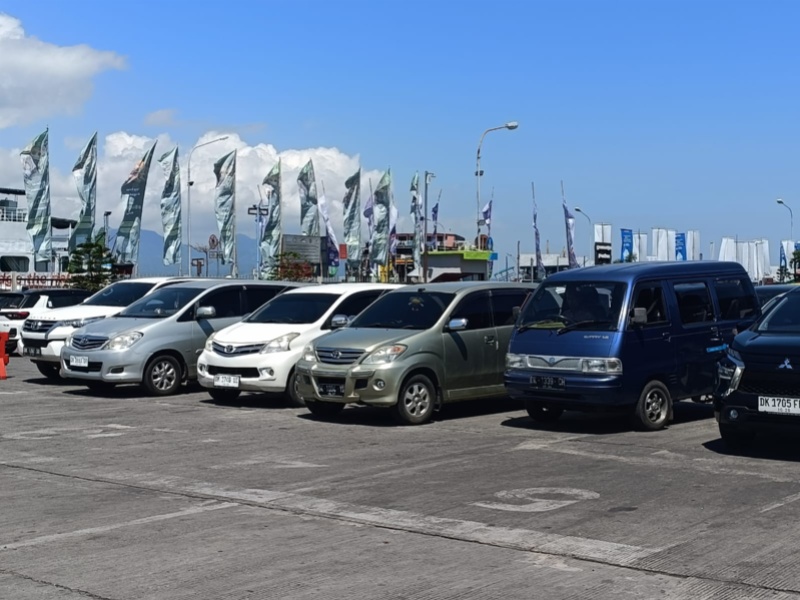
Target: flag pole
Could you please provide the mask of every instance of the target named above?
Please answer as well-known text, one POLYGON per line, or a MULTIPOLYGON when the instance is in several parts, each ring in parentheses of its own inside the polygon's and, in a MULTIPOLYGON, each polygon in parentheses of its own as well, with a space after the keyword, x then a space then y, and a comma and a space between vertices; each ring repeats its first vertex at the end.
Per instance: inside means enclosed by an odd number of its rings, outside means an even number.
MULTIPOLYGON (((368 275, 371 280, 372 272, 372 259, 373 253, 371 245, 373 241, 374 235, 373 228, 375 224, 368 223, 368 227, 370 232, 370 240, 368 240, 369 245, 367 248, 367 265, 369 270, 368 275)), ((369 182, 370 196, 373 200, 373 212, 374 210, 374 197, 372 183, 371 178, 368 179, 369 182)))

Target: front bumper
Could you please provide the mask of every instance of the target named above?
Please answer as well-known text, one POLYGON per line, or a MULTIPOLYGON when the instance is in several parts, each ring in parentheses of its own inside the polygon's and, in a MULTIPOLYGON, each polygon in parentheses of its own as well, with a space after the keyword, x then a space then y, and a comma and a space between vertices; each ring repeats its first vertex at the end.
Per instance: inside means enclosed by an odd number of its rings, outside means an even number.
POLYGON ((133 347, 123 351, 113 350, 78 350, 65 345, 61 353, 60 366, 61 376, 66 378, 113 383, 140 383, 143 379, 143 371, 148 357, 147 353, 137 353, 135 344, 133 347), (73 363, 85 359, 86 364, 79 366, 73 363))
POLYGON ((618 410, 634 405, 638 397, 638 391, 632 394, 625 393, 622 375, 585 374, 574 372, 557 372, 545 370, 521 369, 507 369, 504 374, 504 382, 509 396, 514 399, 538 401, 567 410, 591 411, 618 410), (564 387, 557 389, 544 389, 533 385, 533 377, 563 379, 564 387))
POLYGON ((25 348, 24 355, 33 361, 45 363, 56 364, 60 363, 62 348, 63 350, 68 333, 54 335, 32 334, 22 333, 22 341, 25 348))
POLYGON ((327 402, 354 403, 385 407, 395 405, 407 370, 401 361, 378 365, 362 365, 358 364, 338 365, 316 362, 312 363, 300 360, 295 367, 298 375, 298 391, 304 397, 327 402), (343 395, 326 395, 321 392, 321 386, 338 385, 343 386, 343 395))
POLYGON ((214 382, 215 375, 230 375, 239 377, 239 385, 237 389, 244 391, 275 393, 282 393, 286 391, 289 376, 297 361, 300 356, 300 352, 280 352, 268 354, 253 354, 229 357, 224 357, 211 351, 204 350, 198 360, 197 374, 200 385, 206 388, 217 388, 214 382))

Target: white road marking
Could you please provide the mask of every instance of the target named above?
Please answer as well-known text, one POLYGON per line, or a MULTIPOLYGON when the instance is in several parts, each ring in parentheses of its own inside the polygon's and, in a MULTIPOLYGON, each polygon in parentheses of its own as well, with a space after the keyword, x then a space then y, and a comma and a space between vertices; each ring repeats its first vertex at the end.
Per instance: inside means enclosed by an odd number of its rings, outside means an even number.
POLYGON ((120 433, 112 433, 108 432, 110 433, 105 433, 91 434, 86 436, 87 439, 105 438, 114 437, 119 437, 125 434, 120 433))
POLYGON ((479 507, 512 512, 544 512, 562 508, 583 500, 590 500, 599 498, 599 494, 592 491, 574 488, 558 488, 542 487, 540 488, 532 488, 502 491, 495 493, 496 498, 510 500, 528 500, 526 504, 514 504, 494 502, 476 502, 471 504, 479 507), (544 495, 551 496, 568 496, 572 499, 540 498, 544 495))
POLYGON ((190 515, 237 506, 237 504, 229 502, 204 504, 176 512, 152 516, 125 522, 62 533, 42 536, 23 541, 0 545, 0 550, 10 550, 58 541, 103 533, 125 527, 149 524, 190 515))
POLYGON ((295 460, 283 457, 257 456, 250 459, 243 460, 209 467, 210 469, 221 470, 227 469, 232 467, 260 465, 265 466, 272 466, 272 468, 325 468, 327 465, 312 463, 299 460, 295 460))
POLYGON ((800 493, 796 493, 788 496, 774 503, 768 505, 763 508, 758 512, 765 513, 781 507, 794 502, 800 500, 800 493))

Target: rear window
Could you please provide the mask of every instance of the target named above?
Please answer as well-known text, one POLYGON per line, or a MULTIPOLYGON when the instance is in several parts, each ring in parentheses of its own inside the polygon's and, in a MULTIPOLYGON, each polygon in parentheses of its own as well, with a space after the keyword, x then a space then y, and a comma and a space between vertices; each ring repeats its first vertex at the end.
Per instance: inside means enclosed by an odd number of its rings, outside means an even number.
POLYGON ((0 308, 18 308, 20 302, 25 298, 23 294, 8 293, 0 295, 0 308))
POLYGON ((18 308, 29 308, 35 306, 43 294, 38 293, 32 293, 30 294, 26 294, 22 299, 15 307, 18 308))

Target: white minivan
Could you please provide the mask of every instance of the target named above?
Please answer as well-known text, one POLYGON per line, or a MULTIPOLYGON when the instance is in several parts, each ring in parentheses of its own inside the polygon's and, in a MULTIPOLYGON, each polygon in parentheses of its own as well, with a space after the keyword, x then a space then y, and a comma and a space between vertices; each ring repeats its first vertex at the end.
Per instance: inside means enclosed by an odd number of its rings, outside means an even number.
POLYGON ((294 383, 294 366, 301 356, 304 347, 318 337, 334 329, 345 325, 384 293, 402 286, 397 284, 365 283, 341 283, 304 287, 288 291, 268 302, 242 321, 211 335, 198 361, 198 381, 216 401, 230 401, 236 399, 242 391, 274 393, 285 393, 295 406, 304 404, 294 383))

